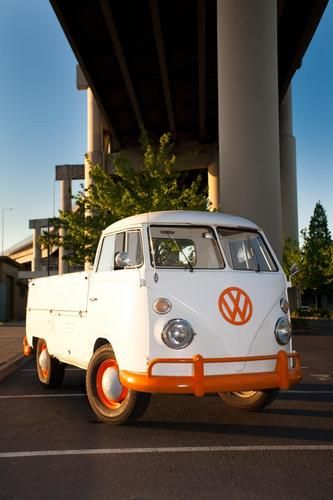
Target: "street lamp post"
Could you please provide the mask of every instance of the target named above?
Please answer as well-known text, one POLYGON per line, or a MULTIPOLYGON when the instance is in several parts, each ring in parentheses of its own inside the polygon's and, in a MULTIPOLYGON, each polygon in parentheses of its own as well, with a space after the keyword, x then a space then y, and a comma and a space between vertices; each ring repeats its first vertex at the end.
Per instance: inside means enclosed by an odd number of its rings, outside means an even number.
POLYGON ((4 253, 4 229, 5 223, 4 225, 5 219, 5 212, 13 210, 12 208, 3 208, 2 210, 1 208, 2 216, 2 254, 1 254, 3 257, 4 253))

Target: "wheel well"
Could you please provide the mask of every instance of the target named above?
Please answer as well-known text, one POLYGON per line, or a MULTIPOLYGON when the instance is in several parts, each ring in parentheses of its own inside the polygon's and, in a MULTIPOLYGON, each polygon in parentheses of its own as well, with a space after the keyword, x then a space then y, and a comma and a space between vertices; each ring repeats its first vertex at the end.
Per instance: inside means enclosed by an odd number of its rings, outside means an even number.
POLYGON ((33 348, 36 350, 39 338, 38 337, 34 337, 32 338, 33 344, 33 348))
POLYGON ((111 344, 110 343, 107 339, 103 338, 98 338, 95 343, 94 346, 93 352, 94 352, 100 347, 107 344, 111 344))

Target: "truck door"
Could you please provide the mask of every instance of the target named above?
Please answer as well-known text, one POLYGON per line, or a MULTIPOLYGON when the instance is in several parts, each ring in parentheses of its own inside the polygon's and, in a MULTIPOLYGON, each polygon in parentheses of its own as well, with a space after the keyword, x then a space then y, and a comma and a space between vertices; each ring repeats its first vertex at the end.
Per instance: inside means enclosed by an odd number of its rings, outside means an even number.
POLYGON ((127 362, 135 349, 136 338, 135 334, 141 317, 146 309, 144 302, 146 294, 141 282, 141 275, 143 263, 143 256, 142 237, 140 229, 134 229, 104 236, 97 264, 94 272, 91 276, 88 306, 88 318, 91 343, 94 344, 97 338, 108 339, 113 346, 119 365, 122 357, 126 357, 127 362), (115 259, 117 254, 124 251, 128 253, 130 264, 125 268, 116 267, 115 259), (130 351, 128 347, 128 341, 132 342, 130 351))

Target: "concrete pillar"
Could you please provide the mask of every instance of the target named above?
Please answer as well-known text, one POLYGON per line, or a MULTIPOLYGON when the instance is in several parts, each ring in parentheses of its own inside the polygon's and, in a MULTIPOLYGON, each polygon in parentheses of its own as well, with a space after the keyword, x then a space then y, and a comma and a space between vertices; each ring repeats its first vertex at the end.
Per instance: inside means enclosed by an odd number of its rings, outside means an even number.
MULTIPOLYGON (((87 145, 88 151, 85 160, 85 188, 88 189, 92 182, 90 175, 90 170, 93 165, 97 165, 104 166, 103 157, 103 133, 101 117, 98 105, 90 88, 87 88, 87 145)), ((85 270, 89 272, 92 268, 92 262, 85 262, 85 270)), ((92 216, 90 210, 86 210, 86 217, 92 216)))
POLYGON ((292 90, 290 86, 280 106, 280 160, 281 182, 282 225, 282 233, 284 241, 289 238, 295 241, 298 241, 299 232, 298 227, 297 187, 296 154, 296 140, 293 134, 292 115, 292 90))
POLYGON ((41 233, 41 229, 48 227, 48 219, 33 219, 29 221, 29 229, 33 229, 33 240, 32 251, 33 251, 31 267, 31 271, 42 271, 41 256, 41 245, 39 240, 41 233))
POLYGON ((219 174, 218 161, 208 164, 208 197, 210 204, 210 211, 219 210, 219 174))
POLYGON ((220 201, 223 211, 242 216, 251 219, 264 229, 279 258, 282 254, 279 142, 278 72, 277 49, 277 7, 276 0, 219 0, 217 4, 218 32, 218 82, 219 104, 220 201))
MULTIPOLYGON (((71 207, 71 181, 69 169, 68 167, 66 173, 63 180, 60 180, 60 210, 64 212, 71 212, 72 208, 71 207)), ((63 246, 60 246, 58 250, 58 274, 63 274, 69 272, 68 265, 64 260, 65 250, 63 246)), ((59 228, 59 235, 61 238, 64 237, 65 233, 63 228, 59 228)))
POLYGON ((87 152, 85 162, 85 188, 88 188, 91 183, 90 172, 91 166, 98 164, 103 166, 103 134, 101 117, 98 105, 90 88, 88 88, 87 91, 87 152))
POLYGON ((37 226, 33 228, 33 242, 32 249, 33 253, 32 257, 31 270, 33 272, 42 270, 41 269, 41 246, 39 240, 40 234, 41 236, 41 228, 39 225, 35 225, 37 226))

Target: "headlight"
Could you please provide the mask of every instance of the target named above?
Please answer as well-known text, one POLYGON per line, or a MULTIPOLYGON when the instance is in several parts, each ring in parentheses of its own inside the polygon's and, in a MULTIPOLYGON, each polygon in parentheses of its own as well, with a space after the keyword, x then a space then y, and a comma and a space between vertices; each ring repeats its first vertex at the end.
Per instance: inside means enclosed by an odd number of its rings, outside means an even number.
POLYGON ((285 313, 287 313, 289 310, 289 305, 288 301, 284 298, 281 298, 280 303, 281 310, 285 313))
POLYGON ((192 327, 186 320, 178 319, 173 319, 168 322, 163 329, 162 334, 162 339, 165 344, 169 347, 175 349, 181 349, 187 347, 192 341, 194 336, 194 332, 192 327))
POLYGON ((292 333, 291 325, 287 318, 282 317, 278 320, 275 327, 275 335, 277 342, 281 345, 287 345, 291 337, 292 333))

